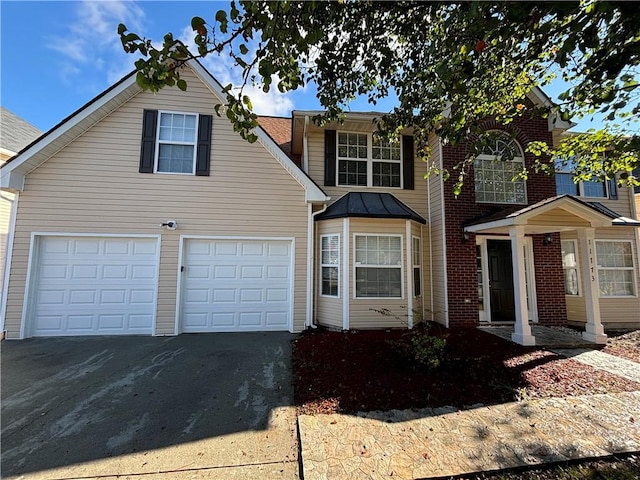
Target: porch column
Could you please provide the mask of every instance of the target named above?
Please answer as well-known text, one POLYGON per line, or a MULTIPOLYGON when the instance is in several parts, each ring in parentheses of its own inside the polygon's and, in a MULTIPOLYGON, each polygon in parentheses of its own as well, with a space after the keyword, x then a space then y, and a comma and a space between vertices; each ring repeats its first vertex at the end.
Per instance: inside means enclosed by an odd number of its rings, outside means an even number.
POLYGON ((531 346, 535 345, 535 338, 531 333, 531 328, 529 324, 526 291, 526 284, 524 254, 523 250, 524 244, 524 227, 521 226, 509 227, 509 234, 511 241, 513 275, 515 310, 516 317, 514 329, 514 333, 512 333, 512 341, 521 345, 531 346))
POLYGON ((586 315, 586 322, 585 331, 581 334, 585 340, 599 344, 605 344, 607 339, 601 322, 599 300, 599 289, 595 259, 595 248, 594 244, 595 228, 582 228, 577 231, 580 244, 580 261, 584 294, 586 315))

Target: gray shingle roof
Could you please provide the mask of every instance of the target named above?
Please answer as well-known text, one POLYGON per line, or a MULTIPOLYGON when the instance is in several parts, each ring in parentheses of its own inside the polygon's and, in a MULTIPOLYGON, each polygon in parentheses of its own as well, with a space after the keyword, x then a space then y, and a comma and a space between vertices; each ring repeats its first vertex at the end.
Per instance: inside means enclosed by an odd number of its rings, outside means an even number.
POLYGON ((13 152, 18 152, 31 143, 43 133, 37 128, 14 114, 3 107, 0 107, 0 147, 13 152))

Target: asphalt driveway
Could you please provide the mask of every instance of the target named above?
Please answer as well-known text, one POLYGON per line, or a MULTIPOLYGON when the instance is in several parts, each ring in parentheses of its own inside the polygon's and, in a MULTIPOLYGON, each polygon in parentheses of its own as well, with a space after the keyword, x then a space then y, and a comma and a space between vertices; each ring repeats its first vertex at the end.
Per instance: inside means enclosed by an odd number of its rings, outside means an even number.
POLYGON ((184 335, 173 337, 89 337, 34 339, 1 342, 1 378, 2 416, 1 457, 2 477, 53 478, 132 476, 139 478, 298 478, 296 431, 291 376, 291 333, 235 333, 184 335))

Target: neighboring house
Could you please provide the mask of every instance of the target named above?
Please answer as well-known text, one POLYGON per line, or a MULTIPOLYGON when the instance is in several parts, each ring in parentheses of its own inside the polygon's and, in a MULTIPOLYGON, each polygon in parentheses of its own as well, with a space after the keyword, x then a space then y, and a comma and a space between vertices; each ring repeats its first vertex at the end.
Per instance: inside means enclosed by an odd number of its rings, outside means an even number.
MULTIPOLYGON (((41 135, 41 131, 3 107, 0 107, 0 168, 10 158, 41 135)), ((9 260, 7 256, 7 245, 11 240, 10 234, 15 194, 3 189, 0 193, 0 260, 2 266, 0 273, 0 291, 5 298, 8 276, 8 270, 9 260)), ((5 318, 3 309, 0 313, 0 318, 5 318)), ((4 329, 0 328, 0 339, 4 333, 4 329)))
MULTIPOLYGON (((374 113, 348 113, 344 123, 317 127, 310 120, 317 112, 294 111, 292 118, 260 117, 256 144, 244 142, 225 118, 212 115, 214 106, 224 101, 220 85, 196 60, 183 67, 188 91, 168 87, 155 94, 141 91, 131 74, 52 129, 2 169, 2 187, 19 193, 8 295, 4 297, 7 337, 122 334, 172 335, 187 332, 302 330, 314 324, 340 329, 411 327, 423 318, 456 327, 515 322, 515 341, 533 343, 529 324, 564 325, 571 321, 586 325, 586 339, 603 342, 602 325, 639 326, 637 227, 631 219, 631 192, 604 185, 607 197, 556 196, 555 178, 534 173, 525 184, 509 181, 520 165, 534 160, 521 149, 529 140, 549 140, 569 126, 544 119, 518 119, 506 128, 488 123, 487 130, 504 131, 478 159, 462 194, 455 200, 450 183, 437 176, 424 180, 426 166, 415 159, 412 130, 406 129, 397 143, 378 142, 372 137, 374 113), (514 160, 495 162, 495 156, 508 148, 514 160), (395 315, 384 316, 371 309, 390 309, 395 315)), ((453 148, 432 137, 431 150, 434 162, 448 168, 465 156, 469 145, 453 148)), ((549 100, 537 90, 531 100, 543 103, 549 100)))

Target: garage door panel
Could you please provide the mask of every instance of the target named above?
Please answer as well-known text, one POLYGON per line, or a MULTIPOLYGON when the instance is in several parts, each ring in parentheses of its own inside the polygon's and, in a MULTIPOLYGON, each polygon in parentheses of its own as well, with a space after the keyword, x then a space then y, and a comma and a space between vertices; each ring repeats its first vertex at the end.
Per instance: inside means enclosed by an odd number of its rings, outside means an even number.
POLYGON ((272 240, 229 240, 191 239, 186 241, 184 262, 185 268, 182 301, 182 330, 186 332, 211 332, 288 330, 291 316, 290 280, 291 276, 291 242, 272 240))
POLYGON ((155 301, 158 270, 157 259, 157 240, 152 238, 64 237, 40 237, 38 263, 34 285, 34 302, 31 331, 34 336, 96 335, 112 334, 152 334, 155 314, 155 301))

